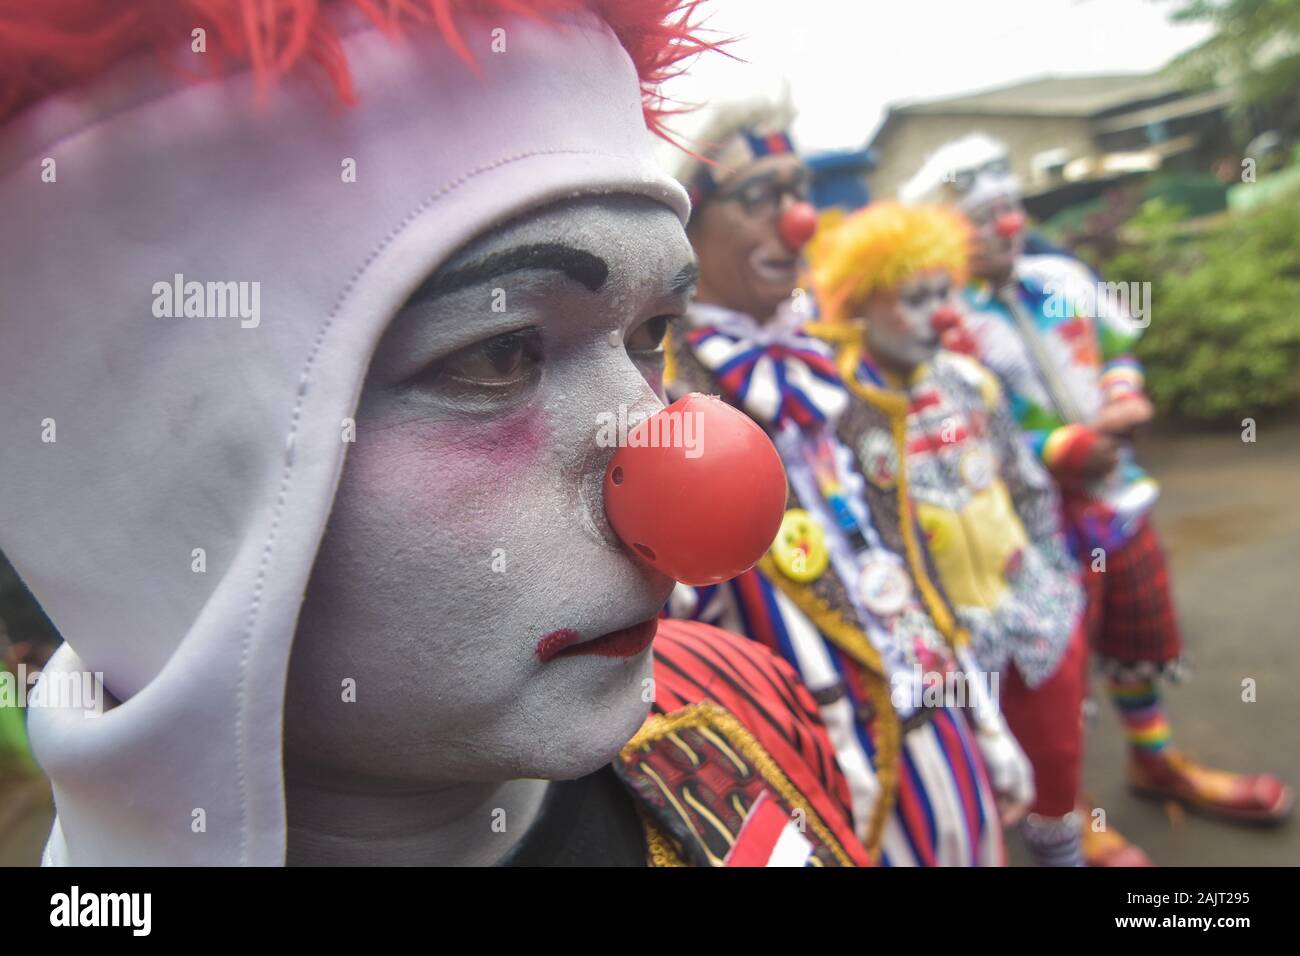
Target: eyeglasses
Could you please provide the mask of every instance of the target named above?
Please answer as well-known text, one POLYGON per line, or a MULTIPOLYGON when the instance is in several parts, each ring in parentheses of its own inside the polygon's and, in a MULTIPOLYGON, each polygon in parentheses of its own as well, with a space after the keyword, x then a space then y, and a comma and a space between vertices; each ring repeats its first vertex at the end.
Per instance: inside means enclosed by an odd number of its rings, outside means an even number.
POLYGON ((980 231, 992 228, 1004 214, 1021 212, 1021 206, 1017 201, 1004 197, 1000 197, 982 204, 966 213, 968 219, 974 229, 980 231))
POLYGON ((1010 163, 1006 157, 999 157, 978 166, 957 170, 950 174, 947 180, 954 188, 956 192, 963 194, 969 192, 975 184, 976 179, 982 176, 1004 176, 1010 173, 1010 163))
POLYGON ((806 173, 793 180, 783 180, 775 174, 752 178, 726 191, 714 195, 717 200, 738 202, 748 216, 773 218, 780 212, 783 198, 788 194, 797 202, 809 201, 811 190, 811 178, 806 173))

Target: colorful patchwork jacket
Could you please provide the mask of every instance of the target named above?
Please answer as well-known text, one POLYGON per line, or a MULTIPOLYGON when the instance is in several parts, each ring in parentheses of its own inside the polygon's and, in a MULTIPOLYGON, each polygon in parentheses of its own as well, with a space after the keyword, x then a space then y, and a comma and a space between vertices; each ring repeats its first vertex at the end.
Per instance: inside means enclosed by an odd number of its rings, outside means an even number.
MULTIPOLYGON (((719 395, 746 411, 772 435, 789 477, 786 518, 771 549, 754 568, 724 585, 678 590, 670 609, 673 616, 704 621, 766 645, 794 667, 814 697, 848 783, 856 831, 871 852, 886 865, 996 865, 1003 861, 1000 827, 983 763, 965 714, 925 695, 917 684, 922 675, 949 675, 959 671, 958 654, 966 639, 942 590, 907 501, 905 482, 886 488, 865 484, 832 423, 849 399, 823 343, 790 332, 799 319, 790 315, 758 330, 750 319, 696 304, 691 310, 692 327, 674 329, 670 338, 671 395, 695 391, 719 395), (844 527, 857 524, 874 539, 868 553, 884 557, 876 579, 858 570, 844 527), (824 496, 803 453, 815 447, 828 448, 838 492, 824 496)), ((884 412, 873 413, 892 442, 903 437, 884 412)))
MULTIPOLYGON (((967 289, 967 326, 976 343, 980 360, 996 373, 1032 450, 1058 478, 1077 476, 1098 436, 1088 425, 1107 403, 1143 393, 1143 372, 1130 351, 1141 330, 1117 294, 1111 294, 1081 263, 1061 255, 1023 256, 1016 265, 1013 283, 997 293, 985 283, 967 289)), ((1155 484, 1129 458, 1105 485, 1090 489, 1085 501, 1068 503, 1077 547, 1118 547, 1136 530, 1137 522, 1155 501, 1155 484)))
MULTIPOLYGON (((1051 478, 1026 447, 1002 397, 996 378, 978 362, 955 353, 940 352, 933 361, 917 368, 905 391, 890 389, 876 367, 867 359, 858 360, 851 386, 864 402, 880 408, 906 406, 906 466, 911 498, 944 587, 964 627, 971 633, 974 651, 983 668, 999 672, 1012 660, 1029 687, 1038 686, 1054 672, 1082 613, 1084 604, 1078 569, 1068 550, 1061 526, 1060 502, 1051 478)), ((899 466, 890 445, 866 430, 855 446, 865 475, 872 482, 893 480, 899 466)), ((844 419, 846 429, 854 429, 852 415, 844 419)))

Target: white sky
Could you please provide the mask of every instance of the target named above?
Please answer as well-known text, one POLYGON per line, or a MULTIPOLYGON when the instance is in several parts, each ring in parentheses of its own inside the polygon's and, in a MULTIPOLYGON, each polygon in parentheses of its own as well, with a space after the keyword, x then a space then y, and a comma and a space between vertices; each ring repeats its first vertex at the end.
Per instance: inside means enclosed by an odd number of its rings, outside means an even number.
MULTIPOLYGON (((725 35, 744 35, 730 50, 748 62, 740 65, 714 54, 699 58, 689 75, 668 86, 669 95, 693 103, 754 84, 771 86, 776 75, 788 77, 800 114, 793 131, 800 150, 861 146, 879 123, 888 104, 975 91, 1041 75, 1152 71, 1210 34, 1207 26, 1169 24, 1170 0, 708 0, 709 26, 725 35)), ((689 119, 680 128, 689 133, 689 119)))

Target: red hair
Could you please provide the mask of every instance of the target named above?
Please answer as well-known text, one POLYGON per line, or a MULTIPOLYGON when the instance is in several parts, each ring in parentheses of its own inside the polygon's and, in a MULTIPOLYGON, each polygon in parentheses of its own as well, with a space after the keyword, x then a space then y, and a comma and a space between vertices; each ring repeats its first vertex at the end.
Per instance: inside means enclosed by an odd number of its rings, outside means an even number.
POLYGON ((165 61, 202 26, 215 75, 227 60, 249 64, 260 85, 290 71, 306 59, 322 69, 337 96, 346 104, 356 102, 339 36, 323 9, 349 4, 391 33, 408 23, 437 30, 471 68, 476 64, 455 23, 463 15, 523 15, 535 18, 578 10, 590 11, 610 26, 634 64, 641 83, 647 127, 663 136, 662 119, 670 112, 659 92, 660 83, 682 71, 682 61, 720 44, 700 38, 695 13, 702 0, 0 0, 0 122, 45 96, 90 81, 120 61, 141 52, 152 51, 165 61))

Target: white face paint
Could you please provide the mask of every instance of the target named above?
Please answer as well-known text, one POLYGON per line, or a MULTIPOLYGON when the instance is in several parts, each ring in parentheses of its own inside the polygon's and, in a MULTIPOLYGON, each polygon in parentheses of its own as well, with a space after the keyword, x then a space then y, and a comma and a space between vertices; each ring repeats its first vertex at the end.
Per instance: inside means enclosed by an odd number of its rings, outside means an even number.
POLYGON ((477 238, 441 268, 393 321, 373 360, 357 412, 357 430, 302 611, 291 663, 286 709, 286 764, 368 789, 425 787, 529 777, 560 779, 584 775, 612 759, 648 714, 649 650, 625 656, 558 656, 543 663, 537 647, 545 635, 571 628, 583 643, 656 616, 674 584, 621 549, 606 525, 599 486, 612 449, 596 445, 600 421, 624 405, 635 415, 661 408, 663 317, 682 314, 693 277, 693 254, 675 214, 646 198, 611 195, 559 202, 477 238), (355 702, 341 703, 342 681, 355 679, 355 702))
POLYGON ((866 309, 866 343, 868 350, 880 364, 895 370, 906 371, 931 359, 939 346, 939 335, 933 324, 934 313, 942 306, 952 306, 954 302, 951 278, 945 270, 929 270, 914 275, 891 293, 884 293, 873 296, 866 309))

